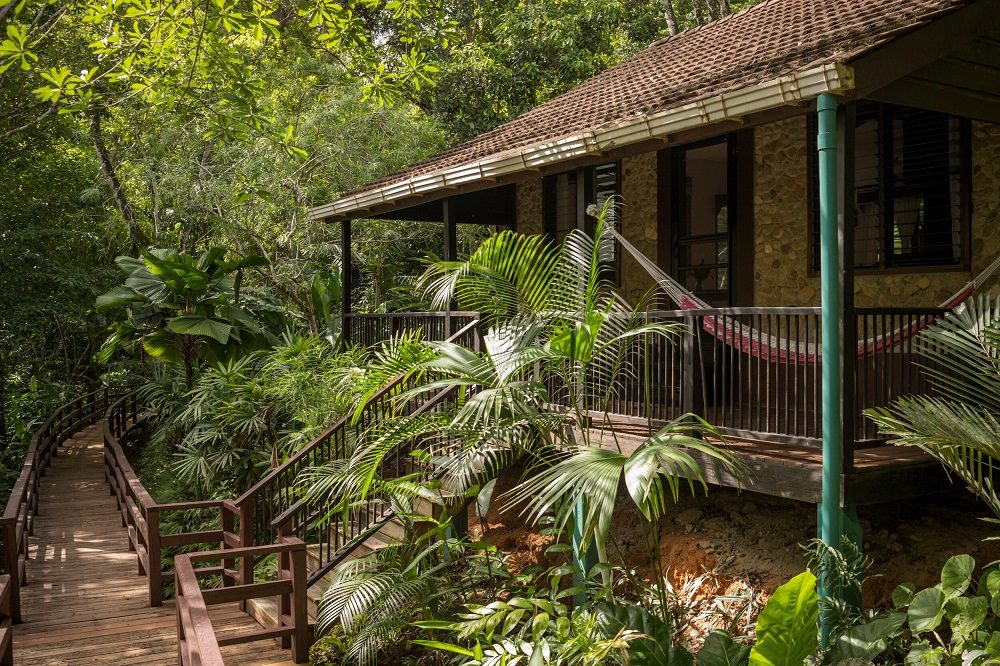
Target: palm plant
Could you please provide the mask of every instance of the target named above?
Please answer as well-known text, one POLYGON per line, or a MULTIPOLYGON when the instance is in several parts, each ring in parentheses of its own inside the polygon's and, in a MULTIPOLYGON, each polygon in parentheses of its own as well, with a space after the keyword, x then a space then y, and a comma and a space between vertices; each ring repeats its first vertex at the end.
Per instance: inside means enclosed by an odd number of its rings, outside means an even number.
POLYGON ((905 396, 889 407, 866 410, 866 415, 878 424, 881 432, 891 437, 896 444, 916 446, 938 460, 982 499, 996 516, 1000 518, 1000 498, 993 478, 1000 466, 1000 298, 993 301, 988 293, 969 301, 932 325, 916 338, 916 349, 929 362, 924 368, 938 396, 905 396))
POLYGON ((607 406, 626 378, 638 370, 626 360, 632 344, 651 336, 677 337, 683 330, 677 325, 646 321, 619 297, 608 282, 601 262, 614 238, 605 224, 607 206, 597 219, 595 238, 574 230, 560 247, 540 237, 502 232, 486 240, 465 262, 433 262, 420 282, 431 301, 443 307, 456 299, 461 307, 482 312, 486 326, 481 353, 452 342, 429 343, 430 357, 402 370, 423 376, 424 382, 398 399, 401 404, 432 392, 454 392, 451 410, 396 418, 362 438, 351 460, 306 475, 309 496, 348 503, 377 489, 384 492, 393 482, 377 475, 386 456, 408 444, 441 437, 458 444, 442 459, 434 460, 446 486, 460 499, 512 458, 528 455, 543 471, 514 490, 509 497, 512 503, 527 502, 527 513, 535 520, 554 512, 558 528, 565 528, 577 506, 576 524, 606 560, 604 548, 619 482, 624 473, 630 494, 645 517, 654 525, 667 509, 668 498, 676 498, 686 477, 692 490, 706 483, 696 456, 701 454, 738 474, 739 466, 733 457, 707 443, 702 437, 723 439, 712 427, 693 416, 684 416, 653 433, 630 455, 601 448, 606 419, 594 419, 594 414, 607 414, 607 406), (552 387, 564 390, 568 398, 562 406, 553 406, 552 387))

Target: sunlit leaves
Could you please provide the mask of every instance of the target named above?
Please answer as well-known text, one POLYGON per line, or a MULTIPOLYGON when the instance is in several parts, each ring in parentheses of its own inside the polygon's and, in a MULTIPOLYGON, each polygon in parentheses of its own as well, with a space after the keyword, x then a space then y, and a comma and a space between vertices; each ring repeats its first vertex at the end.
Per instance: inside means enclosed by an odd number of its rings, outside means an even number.
POLYGON ((344 3, 327 0, 303 1, 294 9, 257 0, 113 0, 89 0, 64 6, 51 5, 45 0, 27 0, 16 6, 0 47, 0 75, 15 65, 22 69, 36 98, 70 114, 138 102, 152 109, 200 121, 205 139, 226 141, 260 136, 277 141, 290 156, 307 158, 306 149, 284 134, 284 126, 277 126, 263 82, 255 73, 262 57, 284 51, 287 39, 295 39, 328 54, 360 79, 366 95, 384 103, 396 99, 403 93, 430 85, 436 69, 427 54, 446 41, 455 27, 432 0, 352 0, 344 3), (53 26, 65 26, 79 43, 80 49, 45 49, 53 26))

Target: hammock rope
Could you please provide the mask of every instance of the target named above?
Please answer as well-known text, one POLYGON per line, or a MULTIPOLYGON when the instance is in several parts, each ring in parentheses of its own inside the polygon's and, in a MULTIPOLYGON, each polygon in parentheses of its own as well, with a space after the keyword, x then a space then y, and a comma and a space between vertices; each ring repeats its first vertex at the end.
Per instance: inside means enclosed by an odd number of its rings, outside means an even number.
MULTIPOLYGON (((805 342, 776 336, 737 321, 733 316, 719 315, 702 317, 704 330, 729 346, 758 358, 775 362, 800 364, 818 364, 821 357, 820 345, 814 342, 805 342)), ((608 230, 621 245, 650 276, 661 290, 682 310, 712 309, 711 305, 701 299, 664 271, 613 228, 608 230)), ((884 334, 858 341, 857 356, 862 357, 897 346, 930 325, 936 319, 932 314, 884 334)), ((943 309, 953 309, 961 305, 1000 270, 1000 255, 988 267, 942 303, 939 307, 943 309)))

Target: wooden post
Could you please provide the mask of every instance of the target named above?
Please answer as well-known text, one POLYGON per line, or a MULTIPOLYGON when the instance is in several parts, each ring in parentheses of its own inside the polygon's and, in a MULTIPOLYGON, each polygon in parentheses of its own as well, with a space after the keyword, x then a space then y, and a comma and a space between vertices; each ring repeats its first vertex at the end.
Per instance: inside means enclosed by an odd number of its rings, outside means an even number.
MULTIPOLYGON (((255 499, 252 495, 246 503, 239 505, 239 544, 241 548, 254 546, 253 532, 254 528, 253 517, 255 499)), ((249 556, 241 556, 239 560, 239 585, 247 585, 253 583, 253 558, 249 556)), ((247 612, 247 602, 243 600, 240 605, 242 611, 247 612)))
MULTIPOLYGON (((5 640, 2 653, 0 653, 0 666, 14 666, 13 651, 13 633, 8 626, 6 633, 5 640)), ((14 597, 10 594, 6 594, 0 610, 0 618, 9 619, 14 623, 14 597)), ((12 594, 17 588, 12 576, 9 574, 0 575, 0 589, 8 589, 12 594)))
POLYGON ((445 261, 457 261, 457 223, 450 211, 450 201, 446 197, 442 202, 442 219, 444 227, 444 257, 445 261))
POLYGON ((160 520, 159 508, 155 506, 146 509, 146 526, 147 532, 146 536, 147 558, 147 573, 149 581, 149 589, 150 607, 162 606, 162 572, 161 549, 160 520))
POLYGON ((685 319, 685 326, 686 330, 683 335, 681 348, 682 356, 681 401, 681 409, 683 413, 696 413, 696 368, 695 337, 698 333, 696 326, 697 318, 686 314, 685 319))
POLYGON ((343 344, 349 344, 351 340, 351 324, 353 279, 352 226, 352 220, 344 220, 342 224, 342 275, 341 279, 342 299, 342 329, 341 336, 343 344))
POLYGON ((17 547, 17 534, 16 521, 5 519, 3 524, 4 556, 6 571, 10 575, 11 597, 11 611, 10 615, 13 623, 17 624, 21 622, 20 605, 20 587, 23 582, 20 577, 19 559, 17 547))
POLYGON ((308 626, 307 605, 306 554, 305 544, 299 544, 298 548, 289 553, 290 570, 288 574, 292 583, 291 623, 294 629, 291 648, 293 661, 300 663, 308 662, 308 626))

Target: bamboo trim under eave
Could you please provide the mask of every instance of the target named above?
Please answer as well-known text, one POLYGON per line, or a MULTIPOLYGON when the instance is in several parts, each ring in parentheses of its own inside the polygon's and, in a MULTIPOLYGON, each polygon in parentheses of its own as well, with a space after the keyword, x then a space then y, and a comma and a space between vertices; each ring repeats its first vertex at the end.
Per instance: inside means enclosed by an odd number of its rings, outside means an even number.
POLYGON ((549 165, 591 155, 656 138, 669 140, 669 135, 698 127, 725 121, 740 120, 747 115, 815 98, 824 93, 842 93, 854 89, 854 73, 849 66, 836 62, 821 65, 798 73, 786 75, 764 82, 634 118, 597 130, 591 130, 466 163, 366 190, 311 209, 308 214, 311 220, 344 217, 370 209, 375 205, 396 203, 447 189, 539 169, 549 165))

